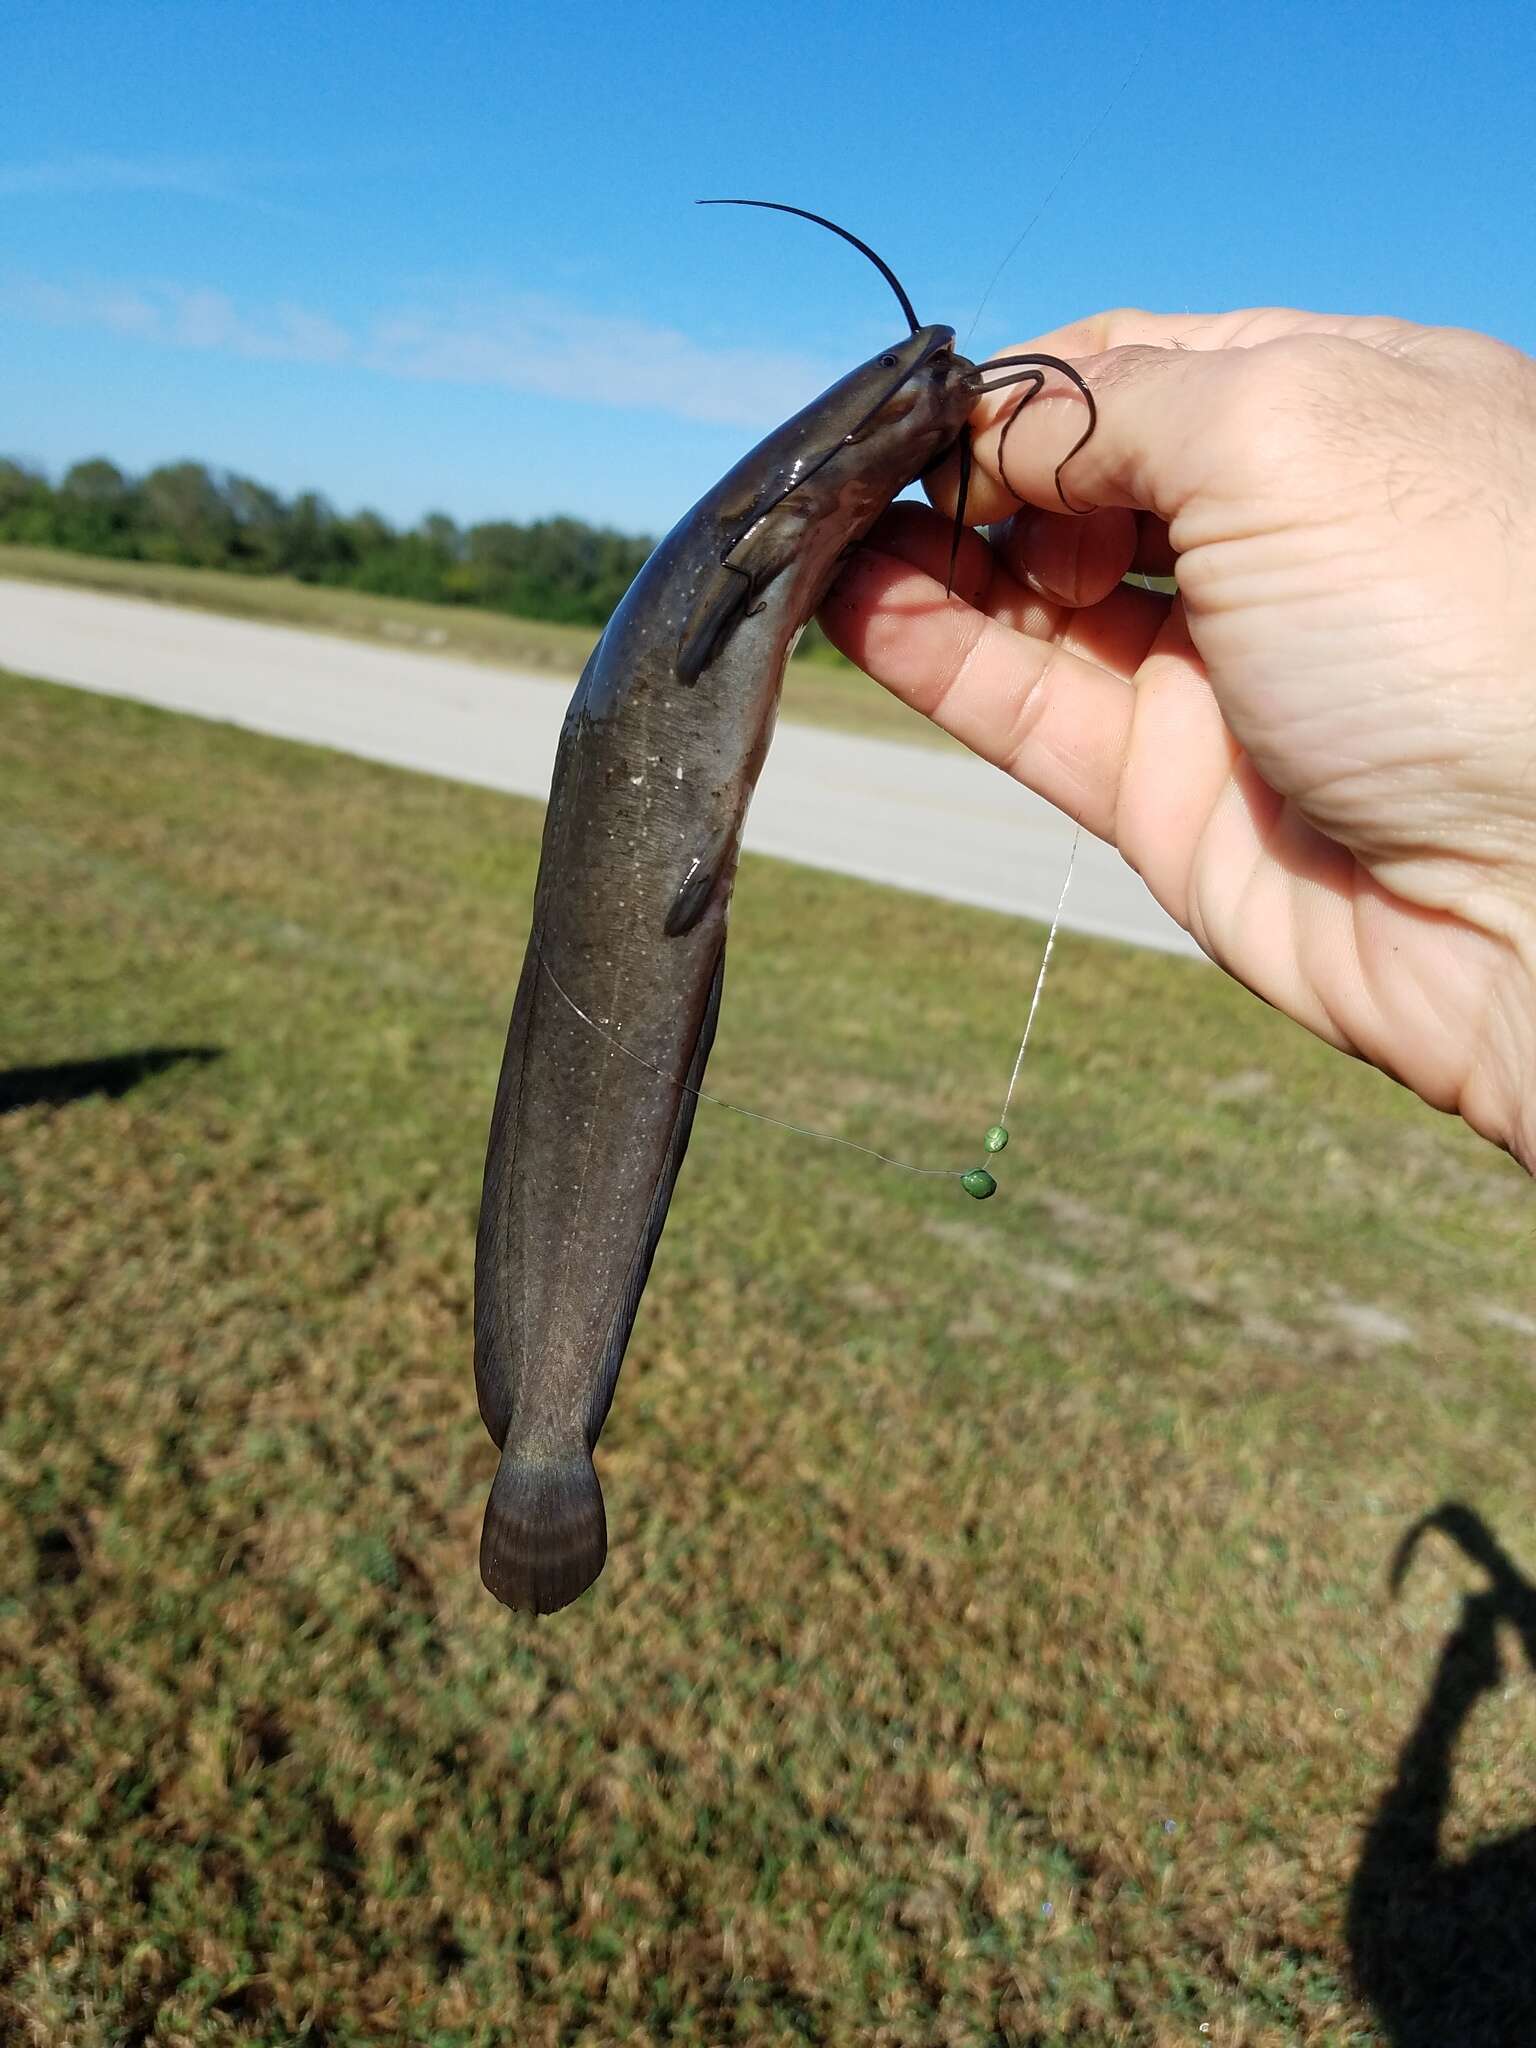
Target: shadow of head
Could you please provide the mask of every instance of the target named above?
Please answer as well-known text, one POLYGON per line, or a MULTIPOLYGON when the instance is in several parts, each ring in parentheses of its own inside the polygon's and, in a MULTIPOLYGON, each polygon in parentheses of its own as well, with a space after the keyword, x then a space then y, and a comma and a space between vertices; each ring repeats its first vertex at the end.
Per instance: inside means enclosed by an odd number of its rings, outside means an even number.
POLYGON ((1457 1625, 1446 1640, 1417 1722, 1399 1754, 1396 1774, 1367 1831, 1349 1899, 1348 1934, 1357 1984, 1378 2015, 1393 2048, 1513 2047, 1536 2041, 1536 1824, 1491 1840, 1463 1859, 1447 1859, 1441 1841, 1452 1798, 1456 1746, 1473 1709, 1504 1681, 1499 1629, 1513 1630, 1536 1673, 1536 1589, 1473 1509, 1451 1501, 1424 1517, 1400 1544, 1390 1576, 1394 1594, 1400 1591, 1421 1541, 1431 1532, 1441 1533, 1487 1574, 1487 1586, 1465 1596, 1457 1625))
POLYGON ((43 1105, 61 1106, 99 1094, 118 1099, 152 1076, 182 1063, 206 1064, 222 1057, 222 1048, 202 1046, 155 1047, 94 1059, 0 1070, 0 1114, 43 1105))

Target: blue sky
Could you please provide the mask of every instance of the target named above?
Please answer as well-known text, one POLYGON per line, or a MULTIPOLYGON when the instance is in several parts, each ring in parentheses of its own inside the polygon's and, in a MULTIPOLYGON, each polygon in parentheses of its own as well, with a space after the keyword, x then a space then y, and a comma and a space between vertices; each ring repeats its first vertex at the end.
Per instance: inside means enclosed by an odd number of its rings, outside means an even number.
POLYGON ((855 253, 802 222, 690 204, 719 192, 783 199, 837 217, 882 250, 927 318, 968 329, 996 265, 1044 201, 1044 211, 996 286, 973 341, 982 353, 1108 303, 1179 309, 1280 302, 1474 325, 1536 350, 1536 182, 1530 146, 1536 95, 1536 10, 1528 5, 1264 7, 1199 0, 945 7, 930 0, 635 6, 256 0, 16 0, 0 10, 0 450, 57 468, 98 451, 135 470, 186 454, 407 522, 436 507, 464 520, 564 512, 660 532, 769 425, 902 330, 889 290, 855 253))

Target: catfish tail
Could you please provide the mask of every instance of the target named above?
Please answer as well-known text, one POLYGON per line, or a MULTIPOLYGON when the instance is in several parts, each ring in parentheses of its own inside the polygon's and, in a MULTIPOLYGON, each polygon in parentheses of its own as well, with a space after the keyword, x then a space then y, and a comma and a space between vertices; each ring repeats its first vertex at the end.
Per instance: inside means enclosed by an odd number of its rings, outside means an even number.
POLYGON ((538 1614, 552 1613, 570 1604, 593 1583, 604 1567, 607 1545, 604 1502, 588 1448, 580 1441, 568 1453, 545 1457, 503 1452, 485 1513, 480 1558, 482 1580, 499 1601, 516 1611, 538 1614))

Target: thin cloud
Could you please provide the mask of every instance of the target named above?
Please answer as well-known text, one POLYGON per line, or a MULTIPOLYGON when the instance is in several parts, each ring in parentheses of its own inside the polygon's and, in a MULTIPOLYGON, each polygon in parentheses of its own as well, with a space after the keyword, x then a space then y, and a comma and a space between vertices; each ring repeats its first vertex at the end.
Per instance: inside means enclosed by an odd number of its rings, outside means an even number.
POLYGON ((445 309, 419 306, 380 314, 351 329, 319 311, 288 302, 257 309, 241 308, 227 293, 208 287, 100 284, 65 286, 31 278, 0 282, 0 311, 57 326, 100 329, 138 341, 247 358, 351 367, 392 378, 502 387, 549 397, 655 411, 706 424, 757 426, 804 402, 836 373, 811 357, 751 348, 707 348, 674 329, 597 315, 550 297, 523 294, 491 303, 459 302, 445 309))
POLYGON ((594 315, 550 297, 526 294, 490 306, 459 304, 445 310, 416 310, 384 317, 374 324, 365 362, 386 374, 412 379, 497 385, 542 395, 658 411, 709 424, 757 424, 801 404, 828 380, 827 367, 809 357, 756 349, 707 348, 677 330, 639 321, 594 315))
POLYGON ((103 197, 114 194, 177 194, 195 199, 245 207, 282 217, 295 218, 294 210, 249 189, 252 179, 272 175, 274 167, 241 165, 217 159, 129 158, 83 153, 29 163, 0 163, 0 198, 60 195, 103 197))
POLYGON ((336 322, 286 302, 254 315, 241 312, 227 294, 209 288, 129 287, 110 285, 62 286, 36 280, 18 280, 0 287, 0 308, 12 317, 30 318, 57 326, 105 329, 119 335, 179 348, 220 351, 251 359, 340 363, 355 355, 353 340, 336 322))

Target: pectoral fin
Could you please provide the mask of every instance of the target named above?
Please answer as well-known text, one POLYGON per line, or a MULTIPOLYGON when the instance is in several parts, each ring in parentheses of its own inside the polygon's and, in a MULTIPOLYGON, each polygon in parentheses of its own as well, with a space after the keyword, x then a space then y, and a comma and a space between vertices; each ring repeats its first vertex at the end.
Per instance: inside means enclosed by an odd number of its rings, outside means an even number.
POLYGON ((751 575, 721 562, 703 586, 685 624, 679 646, 675 669, 680 683, 687 686, 695 683, 753 602, 753 585, 751 575))
POLYGON ((664 931, 668 937, 680 937, 695 928, 722 881, 733 872, 739 826, 735 818, 712 829, 701 842, 684 873, 664 923, 664 931))
POLYGON ((753 615, 767 586, 791 563, 803 541, 810 503, 786 494, 769 512, 753 518, 701 587, 680 636, 676 673, 685 686, 695 683, 742 619, 753 615))

